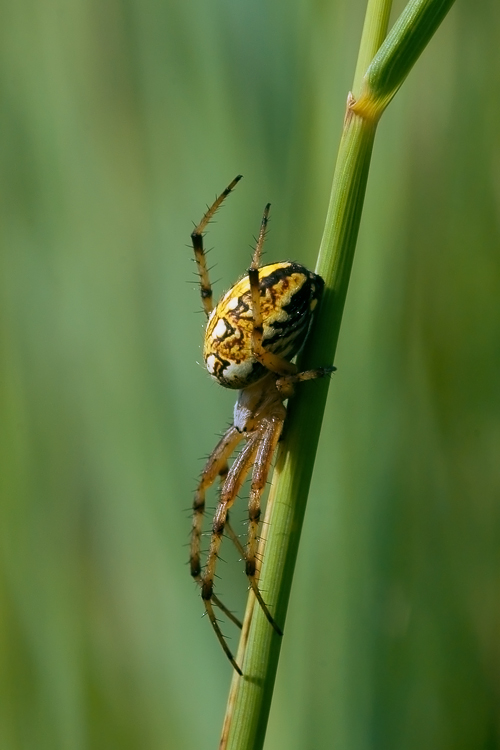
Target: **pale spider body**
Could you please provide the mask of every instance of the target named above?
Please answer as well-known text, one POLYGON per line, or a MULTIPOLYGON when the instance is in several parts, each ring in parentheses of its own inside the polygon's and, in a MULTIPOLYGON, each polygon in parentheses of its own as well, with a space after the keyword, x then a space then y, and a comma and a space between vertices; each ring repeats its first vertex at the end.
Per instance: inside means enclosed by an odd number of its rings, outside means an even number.
MULTIPOLYGON (((314 310, 320 298, 324 284, 322 279, 298 263, 281 262, 259 267, 260 303, 263 327, 262 346, 267 350, 289 361, 300 350, 307 335, 314 310)), ((222 386, 241 390, 263 378, 270 371, 255 357, 252 339, 254 326, 251 289, 248 274, 235 284, 221 299, 210 315, 207 325, 204 346, 204 358, 207 370, 222 386)))
POLYGON ((336 368, 330 367, 301 372, 289 361, 301 350, 309 331, 313 314, 325 286, 322 278, 297 263, 286 261, 259 266, 270 206, 266 206, 256 247, 248 273, 233 286, 214 307, 203 242, 203 232, 217 209, 239 180, 239 175, 215 201, 191 235, 199 275, 202 301, 208 318, 204 346, 204 359, 208 372, 220 385, 239 390, 233 422, 207 460, 194 498, 190 561, 191 575, 200 585, 205 608, 219 641, 235 669, 242 674, 221 632, 213 607, 215 603, 237 626, 242 625, 214 594, 214 577, 222 537, 226 530, 242 555, 250 585, 269 622, 278 633, 283 634, 261 596, 257 580, 257 554, 261 499, 286 415, 284 401, 293 395, 293 383, 325 376, 336 368), (248 541, 245 549, 229 525, 228 512, 251 470, 248 541), (202 572, 200 546, 206 491, 220 477, 221 491, 212 526, 211 539, 206 565, 202 572), (228 460, 242 439, 246 443, 229 468, 228 460))

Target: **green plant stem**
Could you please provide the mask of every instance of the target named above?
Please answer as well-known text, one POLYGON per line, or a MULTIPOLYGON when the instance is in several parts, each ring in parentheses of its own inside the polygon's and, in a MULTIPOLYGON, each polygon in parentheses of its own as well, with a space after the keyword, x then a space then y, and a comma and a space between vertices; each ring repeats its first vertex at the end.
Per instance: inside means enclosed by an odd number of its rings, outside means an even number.
MULTIPOLYGON (((299 363, 300 368, 323 366, 333 363, 347 291, 361 217, 373 143, 379 118, 440 23, 454 0, 412 0, 378 51, 385 35, 391 4, 390 0, 369 0, 353 89, 360 93, 358 100, 349 95, 344 126, 337 159, 330 202, 316 270, 325 280, 325 291, 316 323, 299 363), (358 72, 375 56, 364 77, 358 72)), ((279 625, 284 625, 301 530, 328 390, 328 380, 301 384, 296 398, 291 401, 286 426, 286 435, 279 452, 263 528, 263 561, 259 585, 279 625)), ((260 750, 263 744, 279 656, 281 641, 250 593, 237 659, 243 670, 243 678, 234 673, 219 750, 260 750)))
MULTIPOLYGON (((415 63, 453 4, 455 0, 411 0, 405 8, 371 62, 364 77, 359 98, 354 111, 363 116, 378 120, 406 78, 415 63)), ((352 89, 357 94, 359 89, 352 89)))
MULTIPOLYGON (((305 384, 306 396, 291 403, 286 437, 278 456, 264 526, 268 533, 260 580, 260 585, 267 602, 272 603, 277 623, 284 624, 306 502, 328 388, 328 380, 305 384), (302 425, 307 425, 306 435, 302 425)), ((311 364, 332 361, 338 335, 359 223, 375 129, 375 125, 355 116, 346 126, 340 148, 334 190, 337 199, 330 209, 337 215, 341 210, 345 219, 337 226, 336 239, 344 249, 346 244, 351 252, 335 253, 335 285, 326 291, 322 307, 330 308, 329 323, 323 318, 325 340, 318 357, 308 359, 311 364)), ((239 649, 237 659, 242 667, 244 678, 235 677, 232 688, 239 695, 235 703, 231 694, 231 731, 226 748, 252 750, 262 747, 282 639, 272 629, 258 606, 254 607, 252 596, 244 621, 249 624, 248 647, 239 649)), ((331 255, 325 252, 321 265, 327 266, 331 255)))
POLYGON ((355 97, 359 95, 364 75, 386 36, 392 5, 392 0, 388 2, 381 2, 369 0, 367 5, 355 72, 353 81, 352 92, 355 97))

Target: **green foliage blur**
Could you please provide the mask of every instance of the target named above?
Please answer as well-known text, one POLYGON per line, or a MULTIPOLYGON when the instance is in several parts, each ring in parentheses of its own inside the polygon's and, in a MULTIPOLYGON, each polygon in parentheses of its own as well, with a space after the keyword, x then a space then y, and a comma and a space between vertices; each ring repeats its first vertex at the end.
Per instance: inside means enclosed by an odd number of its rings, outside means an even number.
MULTIPOLYGON (((200 364, 203 321, 188 241, 193 221, 238 172, 246 177, 218 215, 207 237, 219 294, 246 269, 265 202, 273 203, 267 259, 295 259, 313 268, 325 214, 347 93, 351 84, 364 12, 364 2, 200 0, 17 0, 3 6, 0 33, 0 239, 0 436, 0 750, 174 750, 216 748, 232 671, 206 621, 186 564, 192 492, 204 459, 233 413, 234 394, 212 383, 200 364)), ((500 747, 500 265, 500 7, 495 0, 459 0, 380 123, 355 263, 294 584, 266 747, 270 750, 491 750, 500 747)), ((242 565, 226 542, 217 590, 242 614, 247 586, 242 565)), ((236 647, 237 634, 229 623, 223 627, 236 647)), ((244 498, 237 527, 244 533, 244 498)))

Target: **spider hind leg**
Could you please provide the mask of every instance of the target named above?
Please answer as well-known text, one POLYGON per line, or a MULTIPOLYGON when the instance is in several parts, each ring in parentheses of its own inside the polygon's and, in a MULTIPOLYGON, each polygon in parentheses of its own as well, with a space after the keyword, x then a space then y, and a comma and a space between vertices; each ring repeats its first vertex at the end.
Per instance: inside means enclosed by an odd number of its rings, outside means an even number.
POLYGON ((264 420, 259 445, 253 470, 249 503, 249 527, 247 551, 245 556, 246 560, 246 573, 253 591, 266 617, 274 629, 280 635, 284 634, 277 624, 264 601, 258 585, 257 559, 258 541, 258 531, 261 511, 260 506, 262 496, 270 469, 274 453, 280 437, 283 425, 283 419, 275 416, 264 420))
POLYGON ((212 601, 241 631, 242 627, 242 622, 235 616, 233 612, 226 607, 223 603, 216 595, 212 593, 212 601))
POLYGON ((229 510, 237 496, 254 460, 258 446, 259 433, 255 432, 248 437, 246 445, 234 461, 222 488, 213 523, 210 547, 208 554, 206 568, 202 577, 202 598, 206 601, 211 599, 213 595, 214 580, 219 550, 226 525, 227 515, 229 510))
POLYGON ((212 602, 216 603, 213 590, 215 573, 219 550, 226 525, 228 512, 234 501, 249 471, 257 451, 259 434, 256 432, 249 435, 245 446, 233 463, 222 488, 213 523, 210 547, 208 555, 206 568, 201 578, 201 594, 207 614, 217 637, 223 649, 236 671, 241 675, 242 673, 233 656, 223 635, 214 612, 212 602))
POLYGON ((224 474, 227 470, 227 460, 242 438, 242 434, 232 425, 225 433, 210 456, 202 473, 198 487, 196 491, 193 503, 193 516, 191 538, 190 563, 191 575, 196 580, 200 580, 201 573, 200 546, 203 520, 205 509, 205 500, 206 492, 215 481, 220 474, 224 474))
POLYGON ((208 616, 219 642, 236 672, 241 676, 243 674, 227 644, 226 640, 221 630, 214 612, 211 599, 204 599, 205 608, 208 616))

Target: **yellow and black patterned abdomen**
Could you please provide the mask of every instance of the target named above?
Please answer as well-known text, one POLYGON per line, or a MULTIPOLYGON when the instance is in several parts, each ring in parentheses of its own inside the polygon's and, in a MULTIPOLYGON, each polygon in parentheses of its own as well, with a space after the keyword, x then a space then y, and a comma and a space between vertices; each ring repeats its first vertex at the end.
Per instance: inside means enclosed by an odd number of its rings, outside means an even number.
MULTIPOLYGON (((263 321, 263 345, 265 349, 289 360, 300 350, 306 339, 314 310, 321 296, 324 285, 323 279, 296 262, 278 262, 259 268, 259 285, 261 293, 261 309, 263 321)), ((242 389, 263 378, 268 370, 254 358, 252 351, 253 318, 249 278, 245 275, 221 299, 211 314, 207 326, 204 345, 204 358, 208 372, 222 385, 229 388, 242 389)))

